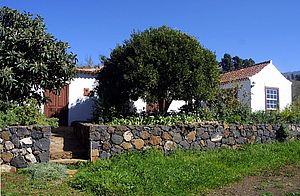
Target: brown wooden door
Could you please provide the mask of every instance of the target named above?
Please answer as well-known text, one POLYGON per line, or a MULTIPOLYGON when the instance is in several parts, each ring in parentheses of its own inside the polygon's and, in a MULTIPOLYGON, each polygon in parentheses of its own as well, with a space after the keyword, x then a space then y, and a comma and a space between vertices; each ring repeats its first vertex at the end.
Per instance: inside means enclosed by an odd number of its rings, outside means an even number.
POLYGON ((61 90, 59 95, 55 95, 54 93, 48 91, 48 89, 45 93, 45 96, 50 98, 50 100, 44 107, 44 114, 48 117, 55 117, 59 119, 59 125, 62 126, 67 126, 68 124, 68 107, 69 91, 69 87, 68 85, 61 89, 61 90))

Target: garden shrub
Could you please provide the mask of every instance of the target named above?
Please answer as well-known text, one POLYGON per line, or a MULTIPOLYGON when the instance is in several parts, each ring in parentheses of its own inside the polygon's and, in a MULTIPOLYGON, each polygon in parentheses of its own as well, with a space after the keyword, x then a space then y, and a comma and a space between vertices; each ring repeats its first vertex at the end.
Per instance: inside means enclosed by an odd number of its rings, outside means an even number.
POLYGON ((48 118, 43 114, 40 111, 40 109, 38 103, 35 99, 27 99, 26 101, 21 104, 16 104, 18 103, 12 102, 7 103, 1 101, 0 104, 0 128, 3 128, 8 126, 19 125, 49 125, 53 127, 57 127, 58 125, 58 119, 54 118, 48 118))
POLYGON ((67 167, 64 165, 52 163, 40 163, 38 164, 30 164, 28 167, 21 170, 19 171, 22 173, 27 175, 31 178, 33 179, 50 180, 62 179, 67 175, 65 174, 67 167))

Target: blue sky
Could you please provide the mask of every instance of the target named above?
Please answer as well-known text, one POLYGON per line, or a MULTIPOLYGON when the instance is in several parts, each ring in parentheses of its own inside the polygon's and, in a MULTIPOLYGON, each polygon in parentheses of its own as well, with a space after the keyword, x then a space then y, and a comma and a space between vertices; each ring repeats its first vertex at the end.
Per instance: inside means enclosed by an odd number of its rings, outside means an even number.
POLYGON ((281 72, 300 70, 300 63, 299 59, 300 53, 300 0, 253 0, 249 1, 235 0, 153 0, 149 1, 133 0, 111 0, 107 1, 91 0, 0 0, 0 5, 41 15, 44 19, 48 32, 52 33, 57 39, 68 42, 71 47, 70 51, 78 55, 79 63, 84 63, 88 55, 93 58, 94 63, 99 63, 99 55, 108 56, 114 47, 130 37, 133 30, 143 30, 150 27, 157 27, 165 25, 178 29, 197 38, 202 45, 216 53, 219 61, 225 52, 243 58, 252 58, 257 62, 271 59, 281 72))

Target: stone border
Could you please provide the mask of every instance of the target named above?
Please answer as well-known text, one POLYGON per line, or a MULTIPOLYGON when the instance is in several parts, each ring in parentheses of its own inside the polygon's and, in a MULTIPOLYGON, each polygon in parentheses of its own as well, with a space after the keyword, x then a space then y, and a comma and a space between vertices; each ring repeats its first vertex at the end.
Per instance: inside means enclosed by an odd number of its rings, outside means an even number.
POLYGON ((0 149, 1 155, 0 160, 0 164, 10 165, 19 168, 27 167, 28 163, 47 162, 50 160, 50 148, 51 126, 12 126, 4 129, 0 129, 0 149))
MULTIPOLYGON (((89 150, 89 156, 91 161, 94 161, 100 158, 108 158, 115 154, 117 154, 125 151, 138 150, 142 150, 154 147, 163 150, 166 154, 176 148, 189 149, 207 149, 224 147, 225 148, 235 148, 242 144, 265 143, 270 143, 278 139, 280 125, 243 125, 208 123, 189 125, 167 126, 113 126, 97 125, 85 123, 78 123, 74 125, 74 133, 89 150)), ((289 135, 287 139, 291 140, 300 138, 300 125, 288 125, 289 135)))

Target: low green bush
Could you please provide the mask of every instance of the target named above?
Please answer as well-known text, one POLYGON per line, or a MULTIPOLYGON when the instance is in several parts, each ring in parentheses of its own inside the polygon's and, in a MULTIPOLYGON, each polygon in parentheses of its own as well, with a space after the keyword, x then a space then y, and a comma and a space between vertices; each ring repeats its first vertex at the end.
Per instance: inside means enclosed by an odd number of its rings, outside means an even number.
POLYGON ((96 195, 199 195, 206 192, 209 189, 218 188, 238 180, 248 175, 259 174, 263 171, 270 170, 275 170, 282 166, 288 164, 300 165, 300 140, 291 142, 281 143, 247 145, 237 150, 227 149, 200 151, 186 151, 178 150, 168 155, 164 155, 161 151, 153 149, 139 152, 137 151, 117 155, 107 160, 99 160, 94 164, 90 164, 80 168, 79 171, 71 181, 70 185, 74 188, 94 193, 96 195))
POLYGON ((21 170, 19 171, 23 174, 24 174, 28 175, 31 178, 33 179, 50 180, 62 179, 67 175, 65 174, 67 167, 64 165, 52 163, 40 163, 38 164, 30 164, 28 167, 21 170))
POLYGON ((17 125, 49 125, 53 127, 57 127, 58 125, 58 119, 54 118, 48 118, 43 114, 40 111, 40 109, 38 103, 35 99, 29 99, 24 102, 25 103, 19 104, 12 102, 8 103, 4 102, 0 102, 0 128, 3 128, 8 126, 17 125))
POLYGON ((165 125, 188 124, 197 123, 205 121, 216 121, 230 123, 239 123, 246 124, 250 123, 261 124, 300 124, 300 101, 292 103, 289 107, 285 108, 282 112, 276 111, 263 111, 251 112, 251 108, 247 107, 238 101, 236 102, 233 101, 226 104, 219 105, 215 103, 210 106, 203 106, 198 108, 193 111, 187 112, 182 112, 177 114, 173 113, 167 114, 163 116, 161 115, 154 115, 150 116, 146 114, 142 114, 133 116, 114 118, 109 122, 100 122, 101 125, 103 123, 111 125, 165 125))

